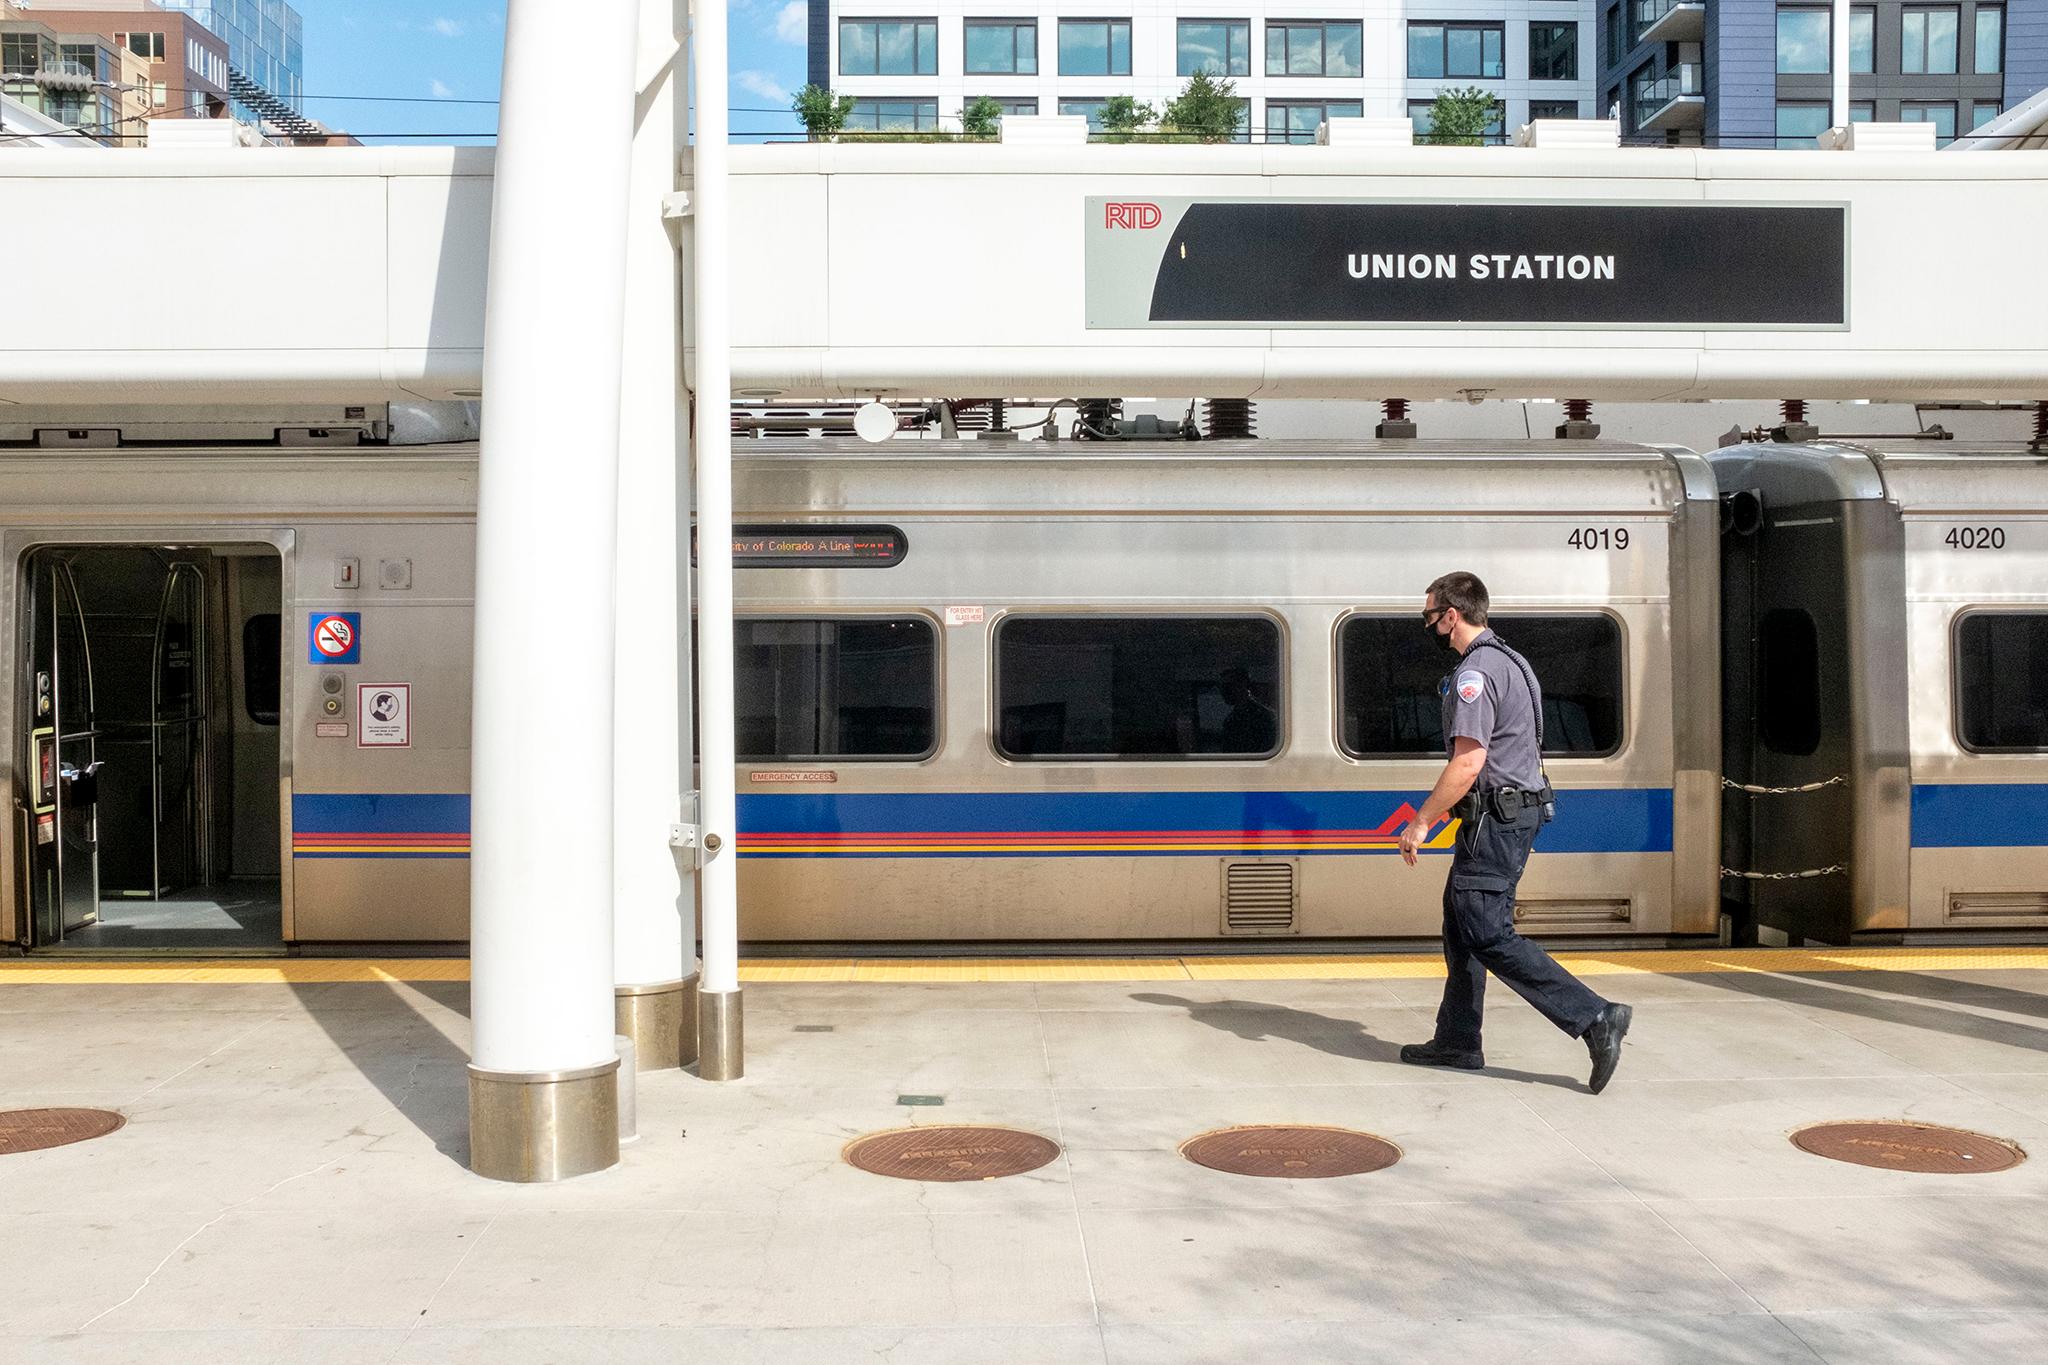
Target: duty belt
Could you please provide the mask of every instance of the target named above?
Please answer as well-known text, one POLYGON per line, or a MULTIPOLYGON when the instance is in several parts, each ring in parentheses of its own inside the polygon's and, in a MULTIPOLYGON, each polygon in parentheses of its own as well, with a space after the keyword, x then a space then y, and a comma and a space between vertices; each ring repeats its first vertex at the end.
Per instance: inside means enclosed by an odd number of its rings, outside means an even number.
POLYGON ((1554 793, 1547 781, 1542 788, 1534 790, 1506 787, 1470 791, 1451 808, 1451 814, 1464 821, 1472 821, 1489 812, 1502 821, 1514 819, 1523 809, 1546 806, 1554 800, 1554 793))

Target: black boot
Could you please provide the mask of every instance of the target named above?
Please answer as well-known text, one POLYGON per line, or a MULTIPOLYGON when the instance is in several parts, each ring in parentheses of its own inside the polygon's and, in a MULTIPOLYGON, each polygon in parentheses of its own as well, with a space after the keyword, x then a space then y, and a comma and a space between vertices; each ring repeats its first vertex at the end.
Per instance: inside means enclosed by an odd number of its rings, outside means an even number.
POLYGON ((1589 1088, 1598 1095, 1609 1082, 1620 1060, 1622 1041, 1630 1026, 1633 1010, 1627 1005, 1609 1003, 1603 1008, 1583 1036, 1592 1060, 1589 1088))
POLYGON ((1467 1051, 1444 1046, 1433 1040, 1426 1043, 1408 1044, 1400 1047, 1400 1061, 1411 1065, 1444 1067, 1469 1070, 1478 1070, 1484 1067, 1483 1053, 1476 1049, 1467 1051))

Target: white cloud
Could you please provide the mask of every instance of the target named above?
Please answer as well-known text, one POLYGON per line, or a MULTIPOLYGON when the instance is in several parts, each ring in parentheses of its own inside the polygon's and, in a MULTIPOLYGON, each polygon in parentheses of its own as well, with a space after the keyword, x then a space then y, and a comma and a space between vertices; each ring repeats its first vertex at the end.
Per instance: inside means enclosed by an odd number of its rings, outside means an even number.
POLYGON ((448 99, 454 97, 455 91, 439 79, 431 79, 430 84, 430 95, 436 99, 448 99))
POLYGON ((775 34, 780 41, 800 46, 808 42, 808 6, 805 0, 790 0, 775 13, 775 34))
POLYGON ((782 86, 767 72, 749 69, 733 73, 732 80, 741 88, 779 106, 789 104, 792 99, 791 93, 782 86))
POLYGON ((462 35, 466 26, 460 21, 444 17, 440 17, 431 21, 430 27, 432 31, 444 37, 455 38, 462 35))

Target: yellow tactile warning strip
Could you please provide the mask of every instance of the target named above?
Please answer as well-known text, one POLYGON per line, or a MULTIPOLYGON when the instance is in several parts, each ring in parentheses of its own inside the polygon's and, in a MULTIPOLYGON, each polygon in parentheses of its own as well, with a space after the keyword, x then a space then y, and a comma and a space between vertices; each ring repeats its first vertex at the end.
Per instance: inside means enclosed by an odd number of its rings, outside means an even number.
MULTIPOLYGON (((741 962, 743 983, 921 983, 1424 979, 1442 977, 1442 962, 1431 953, 1210 956, 753 959, 741 962)), ((1643 974, 1925 972, 1987 970, 2048 970, 2048 947, 1988 947, 1974 948, 1727 949, 1558 952, 1559 961, 1583 976, 1643 974)), ((209 984, 466 981, 470 963, 458 958, 390 959, 295 958, 210 960, 190 959, 64 960, 27 958, 0 962, 0 986, 51 984, 209 984)))

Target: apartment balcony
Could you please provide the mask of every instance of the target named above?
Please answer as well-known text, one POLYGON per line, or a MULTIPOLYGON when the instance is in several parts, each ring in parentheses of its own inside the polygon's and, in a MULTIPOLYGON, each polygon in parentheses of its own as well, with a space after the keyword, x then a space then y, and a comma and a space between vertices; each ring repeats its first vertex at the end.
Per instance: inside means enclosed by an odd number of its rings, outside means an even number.
POLYGON ((1705 29, 1705 0, 1636 0, 1635 15, 1637 42, 1703 42, 1705 29))
POLYGON ((1663 131, 1704 127, 1706 113, 1701 63, 1693 62, 1676 64, 1661 76, 1637 79, 1632 88, 1632 104, 1637 116, 1637 131, 1663 131))

